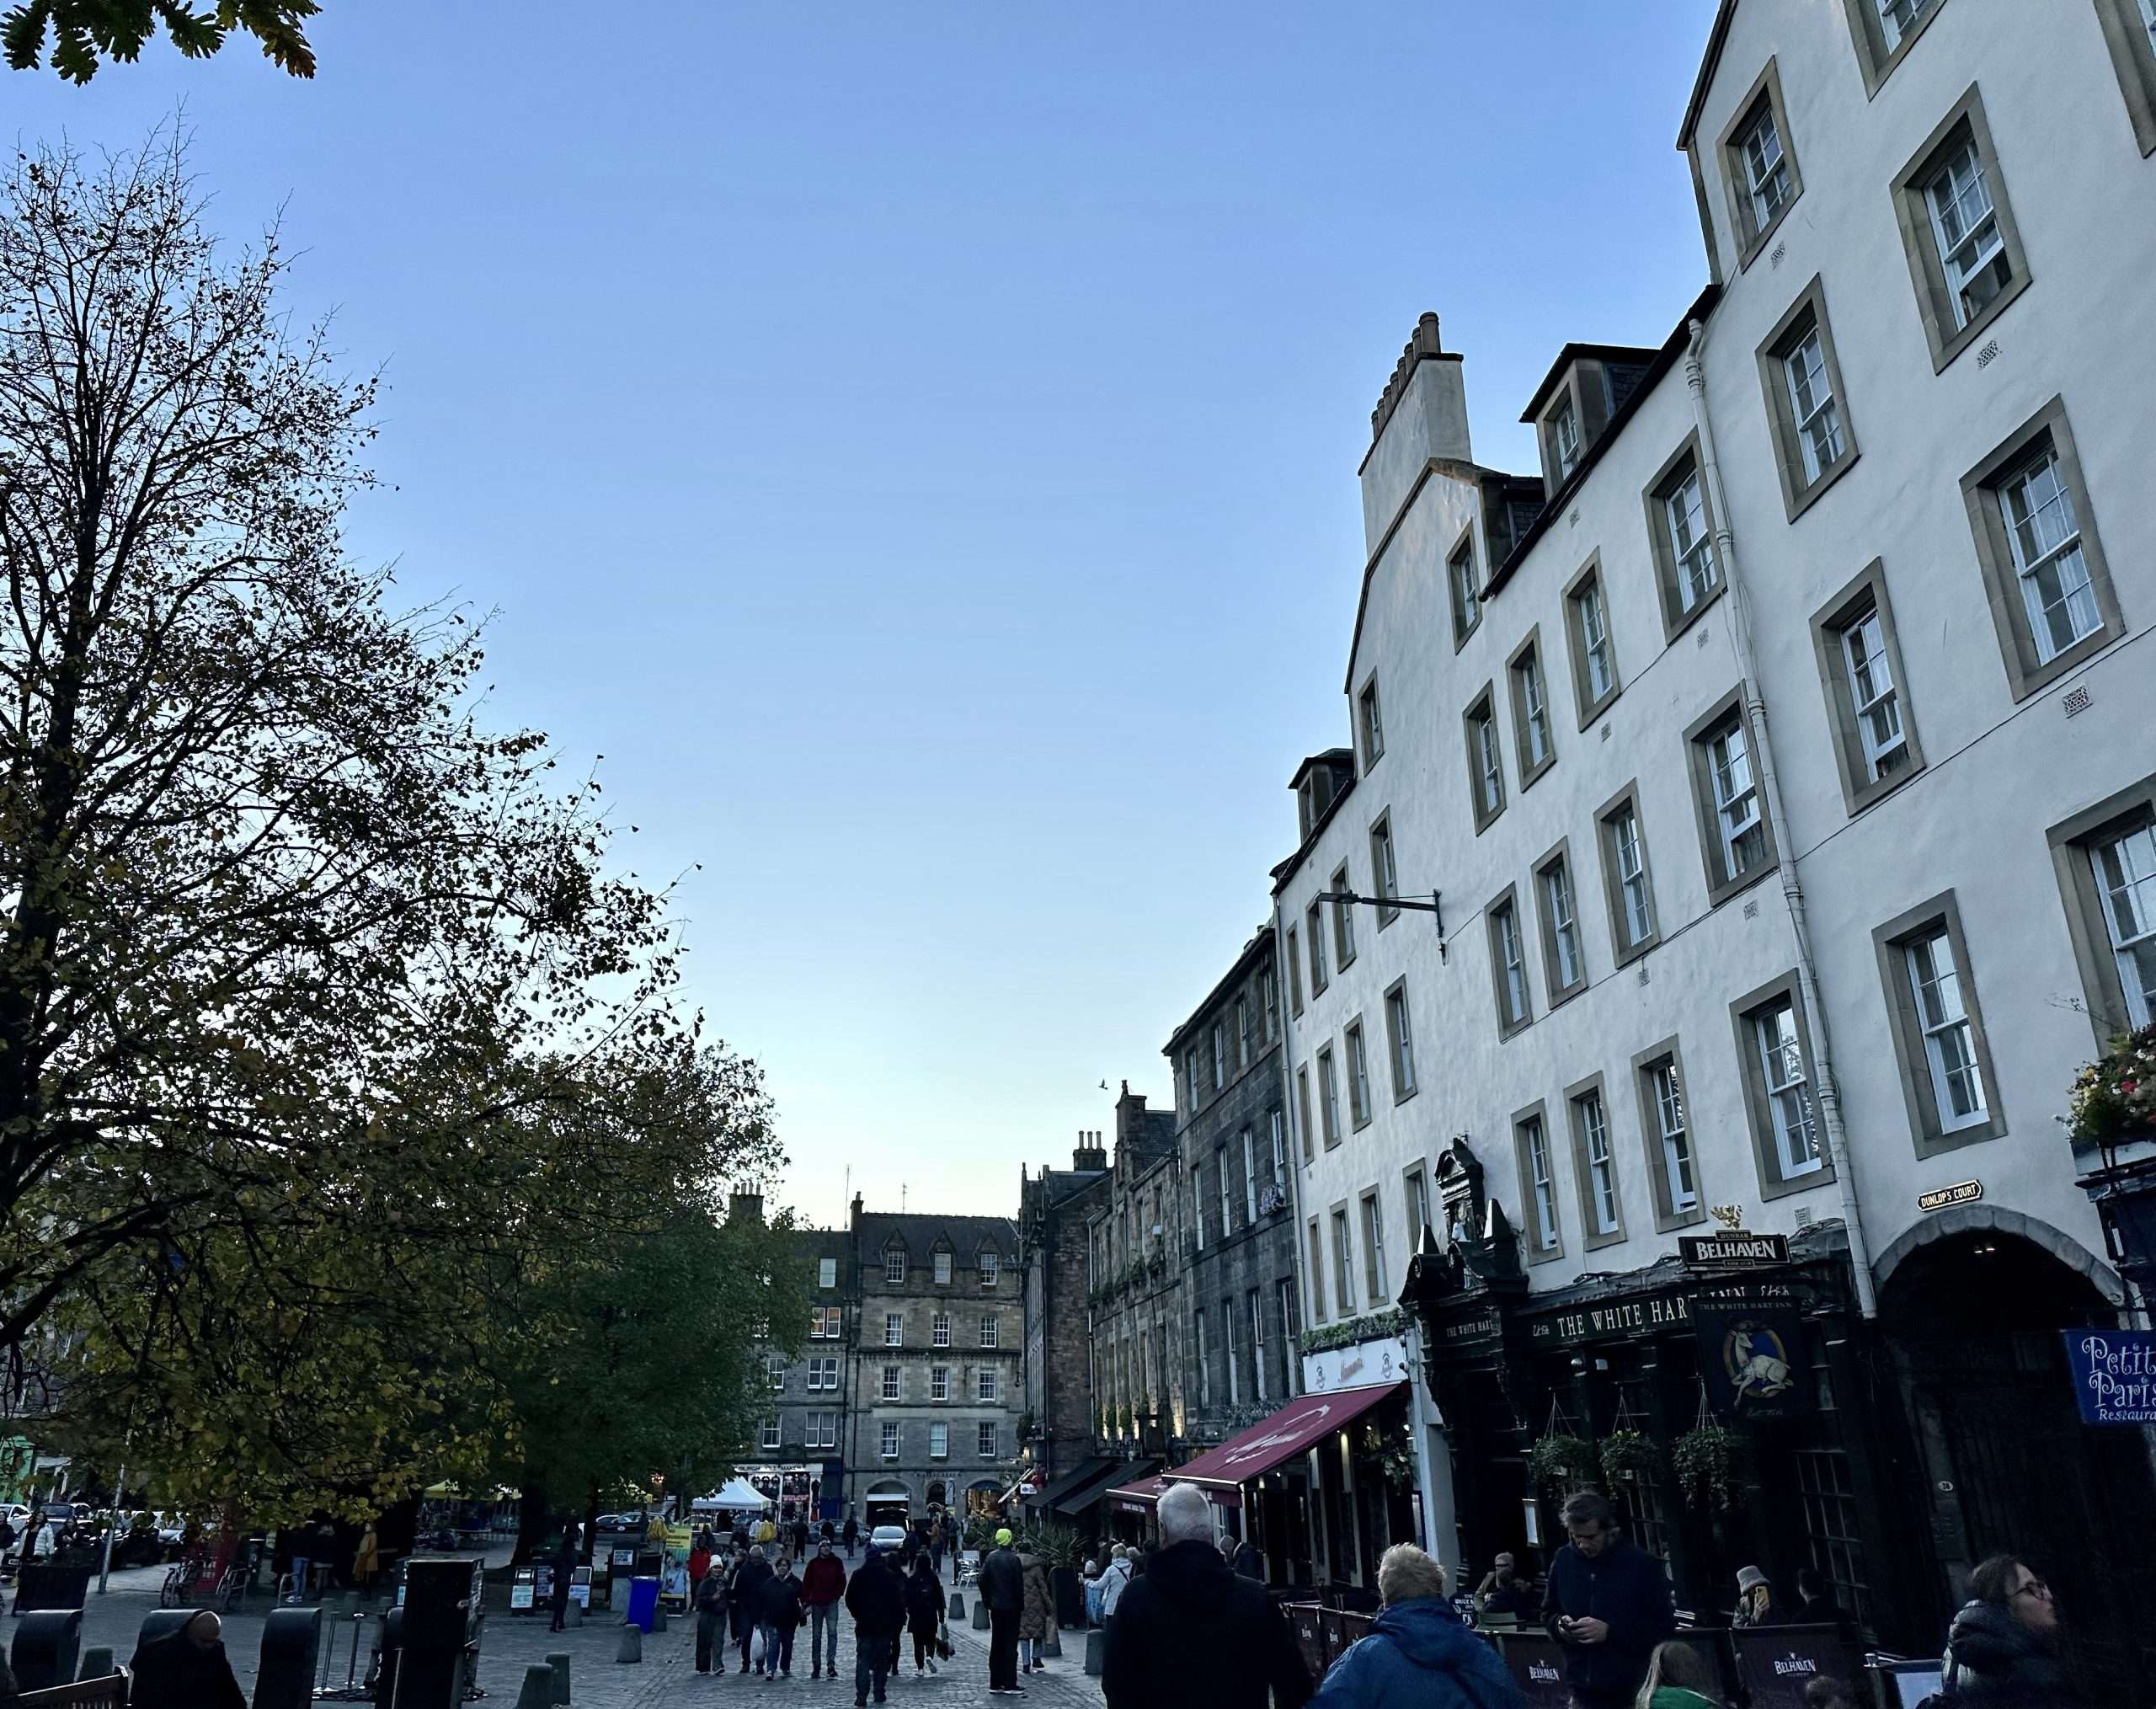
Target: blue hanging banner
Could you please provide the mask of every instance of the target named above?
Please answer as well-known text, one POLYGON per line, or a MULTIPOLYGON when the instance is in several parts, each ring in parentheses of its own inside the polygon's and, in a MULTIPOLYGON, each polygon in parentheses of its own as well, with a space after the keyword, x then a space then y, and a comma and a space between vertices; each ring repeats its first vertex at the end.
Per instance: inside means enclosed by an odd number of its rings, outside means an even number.
POLYGON ((2141 1425, 2156 1423, 2156 1330, 2073 1329, 2063 1332, 2063 1339, 2083 1423, 2092 1425, 2141 1425))

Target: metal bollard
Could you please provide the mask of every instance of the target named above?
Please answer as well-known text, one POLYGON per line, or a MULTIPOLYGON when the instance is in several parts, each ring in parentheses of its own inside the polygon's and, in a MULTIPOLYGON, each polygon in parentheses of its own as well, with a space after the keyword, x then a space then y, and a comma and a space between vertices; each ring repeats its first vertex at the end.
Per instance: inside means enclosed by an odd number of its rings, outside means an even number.
POLYGON ((85 1648, 83 1652, 77 1675, 78 1681, 108 1678, 116 1671, 115 1653, 109 1647, 98 1646, 85 1648))
POLYGON ((553 1669, 544 1662, 527 1664, 516 1703, 516 1709, 551 1709, 553 1699, 553 1669))
POLYGON ((311 1607, 284 1607, 272 1610, 265 1621, 260 1642, 259 1660, 253 1698, 256 1709, 304 1709, 312 1701, 324 1610, 318 1605, 311 1607))
POLYGON ((19 1616, 20 1621, 11 1646, 9 1660, 21 1690, 27 1693, 69 1685, 75 1680, 79 1654, 83 1613, 82 1610, 41 1610, 19 1616))
POLYGON ((552 1677, 552 1703, 558 1706, 571 1703, 571 1655, 567 1653, 550 1653, 547 1658, 552 1677))
POLYGON ((616 1657, 616 1664, 641 1664, 643 1632, 634 1625, 625 1623, 622 1629, 622 1635, 616 1657))
POLYGON ((1098 1677, 1102 1674, 1105 1658, 1106 1634, 1104 1629, 1092 1628, 1087 1631, 1084 1671, 1088 1677, 1098 1677))

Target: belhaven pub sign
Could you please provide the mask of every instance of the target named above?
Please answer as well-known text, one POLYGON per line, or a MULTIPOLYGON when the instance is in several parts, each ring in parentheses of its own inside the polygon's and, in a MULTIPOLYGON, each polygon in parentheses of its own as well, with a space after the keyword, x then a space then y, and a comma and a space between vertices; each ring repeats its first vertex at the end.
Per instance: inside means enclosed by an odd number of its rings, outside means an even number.
POLYGON ((2083 1423, 2093 1425, 2139 1425, 2156 1423, 2156 1331, 2070 1329, 2063 1333, 2083 1423))

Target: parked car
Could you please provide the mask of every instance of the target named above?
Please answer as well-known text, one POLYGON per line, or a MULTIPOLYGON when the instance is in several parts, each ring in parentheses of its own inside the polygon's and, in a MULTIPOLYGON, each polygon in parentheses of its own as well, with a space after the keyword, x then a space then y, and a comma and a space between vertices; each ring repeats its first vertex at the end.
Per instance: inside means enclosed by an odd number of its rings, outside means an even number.
POLYGON ((871 1544, 881 1550, 892 1551, 899 1549, 905 1542, 907 1534, 905 1527, 894 1525, 881 1525, 873 1528, 869 1539, 871 1544))

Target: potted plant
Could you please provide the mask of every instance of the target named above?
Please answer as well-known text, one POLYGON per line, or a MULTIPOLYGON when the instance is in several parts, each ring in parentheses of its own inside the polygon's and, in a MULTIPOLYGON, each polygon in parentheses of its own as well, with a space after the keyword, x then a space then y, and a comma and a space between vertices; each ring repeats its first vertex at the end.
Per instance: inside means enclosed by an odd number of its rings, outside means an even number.
POLYGON ((1636 1429, 1620 1428, 1604 1438, 1599 1445, 1600 1466, 1609 1480, 1635 1482, 1652 1479, 1660 1473, 1665 1461, 1662 1449, 1636 1429))
POLYGON ((1600 1465, 1593 1446, 1579 1437, 1566 1433, 1553 1432, 1534 1442, 1527 1454, 1527 1466, 1531 1480, 1537 1484, 1556 1485, 1568 1490, 1595 1481, 1600 1465))
POLYGON ((2072 1140, 2077 1146, 2113 1146, 2134 1139, 2156 1139, 2156 1022, 2113 1039, 2110 1049, 2079 1071, 2069 1097, 2069 1111, 2066 1119, 2072 1140))
POLYGON ((1680 1489, 1692 1506, 1711 1510, 1726 1510, 1736 1505, 1748 1458, 1746 1440, 1739 1433, 1720 1424, 1706 1423, 1679 1437, 1672 1450, 1671 1464, 1680 1489))

